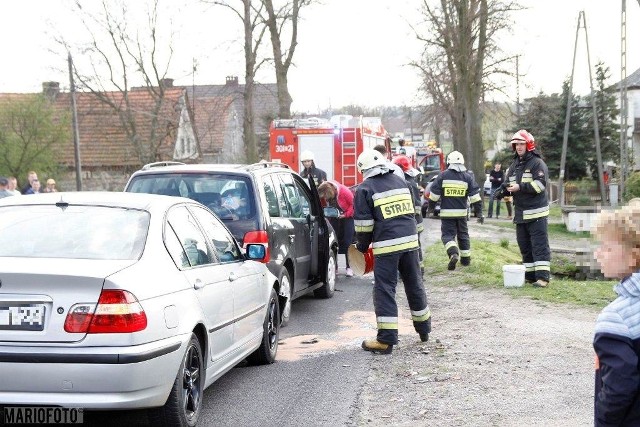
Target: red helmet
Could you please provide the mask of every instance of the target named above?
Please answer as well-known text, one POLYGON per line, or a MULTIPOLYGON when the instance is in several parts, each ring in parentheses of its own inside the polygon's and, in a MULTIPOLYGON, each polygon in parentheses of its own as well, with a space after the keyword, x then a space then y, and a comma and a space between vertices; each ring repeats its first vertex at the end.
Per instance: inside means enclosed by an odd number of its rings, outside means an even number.
POLYGON ((398 155, 400 156, 395 156, 392 160, 394 164, 398 165, 403 171, 403 172, 407 172, 412 169, 411 161, 408 156, 402 155, 398 155))
POLYGON ((520 141, 526 142, 526 150, 531 151, 535 150, 535 139, 530 133, 523 129, 521 129, 514 134, 511 139, 512 148, 515 152, 515 142, 520 141))

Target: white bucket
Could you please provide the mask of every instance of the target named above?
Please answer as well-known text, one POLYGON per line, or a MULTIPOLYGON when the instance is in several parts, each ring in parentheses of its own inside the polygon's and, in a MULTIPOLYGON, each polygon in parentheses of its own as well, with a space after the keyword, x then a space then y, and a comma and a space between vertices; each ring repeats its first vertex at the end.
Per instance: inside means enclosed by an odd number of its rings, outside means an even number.
POLYGON ((503 269, 504 287, 520 287, 524 286, 525 276, 525 269, 524 265, 504 265, 503 269))

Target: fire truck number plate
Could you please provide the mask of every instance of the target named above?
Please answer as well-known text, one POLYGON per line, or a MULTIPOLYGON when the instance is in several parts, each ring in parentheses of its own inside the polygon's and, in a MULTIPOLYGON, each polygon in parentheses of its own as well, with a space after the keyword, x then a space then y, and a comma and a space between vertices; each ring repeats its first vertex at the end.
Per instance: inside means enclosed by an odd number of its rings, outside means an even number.
POLYGON ((276 145, 275 150, 277 152, 287 152, 291 153, 294 152, 294 148, 293 145, 276 145))

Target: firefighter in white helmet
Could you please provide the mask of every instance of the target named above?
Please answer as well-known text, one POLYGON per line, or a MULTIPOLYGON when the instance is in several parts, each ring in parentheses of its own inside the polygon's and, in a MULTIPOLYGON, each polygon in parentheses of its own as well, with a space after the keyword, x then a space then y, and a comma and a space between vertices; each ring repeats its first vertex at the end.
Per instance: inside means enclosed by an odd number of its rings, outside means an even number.
POLYGON ((303 165, 303 170, 299 173, 304 179, 312 178, 316 184, 316 188, 323 182, 327 181, 327 175, 323 170, 316 167, 314 154, 309 150, 303 150, 300 155, 300 160, 303 165))
POLYGON ((513 196, 515 208, 514 219, 516 226, 516 235, 525 268, 525 280, 537 287, 546 287, 550 279, 550 260, 551 254, 548 240, 547 219, 549 212, 549 204, 545 189, 548 181, 548 168, 536 150, 534 137, 523 129, 515 133, 511 140, 512 148, 514 152, 514 159, 505 174, 505 190, 513 196))
POLYGON ((469 266, 471 259, 470 240, 468 231, 467 218, 469 202, 473 207, 479 222, 483 224, 482 204, 480 189, 473 176, 465 167, 463 155, 457 151, 452 151, 447 157, 448 168, 437 177, 430 188, 430 208, 435 207, 436 202, 440 201, 441 238, 449 258, 448 269, 454 270, 459 260, 463 266, 469 266))
POLYGON ((374 294, 373 299, 378 329, 376 339, 364 340, 361 346, 364 350, 382 354, 390 354, 398 341, 398 312, 395 296, 399 271, 404 285, 411 312, 414 328, 423 342, 427 342, 431 327, 431 315, 420 269, 418 237, 414 215, 415 209, 411 193, 405 181, 392 172, 386 158, 376 150, 368 149, 361 153, 357 160, 358 171, 363 174, 364 180, 356 189, 354 204, 354 220, 358 250, 365 253, 371 244, 375 261, 374 266, 374 294))

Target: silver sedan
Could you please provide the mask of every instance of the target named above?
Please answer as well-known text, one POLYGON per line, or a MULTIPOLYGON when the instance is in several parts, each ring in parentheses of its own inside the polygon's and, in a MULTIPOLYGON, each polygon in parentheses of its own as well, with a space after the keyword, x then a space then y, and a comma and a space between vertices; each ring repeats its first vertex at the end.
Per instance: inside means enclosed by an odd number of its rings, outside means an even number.
POLYGON ((169 425, 196 425, 205 388, 245 358, 256 365, 275 362, 279 331, 279 310, 276 292, 277 280, 261 263, 251 260, 263 258, 266 248, 261 244, 247 246, 245 255, 224 225, 205 206, 187 199, 146 194, 77 192, 8 197, 0 201, 0 403, 9 405, 56 406, 95 409, 150 408, 150 419, 169 425))

